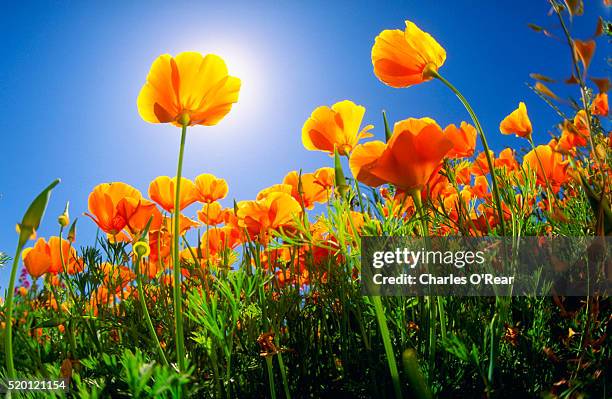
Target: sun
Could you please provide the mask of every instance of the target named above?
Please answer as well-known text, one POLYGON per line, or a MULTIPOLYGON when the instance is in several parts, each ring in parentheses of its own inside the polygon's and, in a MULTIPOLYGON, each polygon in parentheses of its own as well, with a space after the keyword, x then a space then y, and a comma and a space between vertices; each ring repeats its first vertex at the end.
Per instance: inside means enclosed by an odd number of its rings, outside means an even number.
POLYGON ((215 43, 214 46, 202 48, 204 54, 209 53, 216 54, 225 60, 228 69, 229 75, 237 77, 241 80, 241 87, 238 102, 233 106, 231 117, 227 121, 231 123, 236 123, 252 117, 256 114, 265 94, 264 85, 265 77, 258 57, 256 55, 255 51, 246 47, 243 42, 239 45, 232 43, 215 43))

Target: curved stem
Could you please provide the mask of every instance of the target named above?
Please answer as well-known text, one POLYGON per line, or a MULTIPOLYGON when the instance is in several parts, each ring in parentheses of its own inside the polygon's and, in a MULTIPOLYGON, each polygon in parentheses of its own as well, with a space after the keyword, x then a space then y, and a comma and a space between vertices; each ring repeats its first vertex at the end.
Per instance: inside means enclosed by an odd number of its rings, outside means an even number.
POLYGON ((436 71, 432 70, 428 72, 434 77, 438 79, 448 87, 458 98, 470 115, 480 136, 491 175, 494 199, 496 203, 496 207, 498 214, 500 226, 502 236, 505 235, 505 224, 499 191, 493 162, 491 158, 490 151, 485 135, 479 120, 466 98, 447 80, 436 71))
POLYGON ((168 366, 169 364, 156 333, 144 298, 144 294, 141 271, 140 272, 141 256, 138 255, 135 270, 136 278, 139 300, 142 310, 144 314, 147 326, 152 339, 154 340, 160 358, 165 366, 168 366))
POLYGON ((12 379, 16 379, 16 374, 14 366, 12 339, 12 322, 13 304, 14 288, 19 257, 26 242, 20 237, 13 261, 6 301, 6 316, 5 321, 6 325, 5 330, 5 344, 7 376, 12 379))
POLYGON ((396 399, 402 399, 402 393, 399 375, 395 357, 393 350, 385 313, 380 296, 372 296, 371 298, 373 303, 382 338, 389 369, 392 379, 396 399))
MULTIPOLYGON (((64 283, 68 289, 68 295, 76 306, 76 299, 77 298, 73 287, 72 282, 68 276, 68 274, 63 256, 62 240, 63 228, 64 227, 60 227, 59 236, 59 253, 62 269, 63 279, 64 283)), ((89 324, 88 320, 82 320, 85 326, 92 339, 97 350, 100 352, 101 348, 99 340, 96 334, 89 324)), ((69 254, 72 247, 72 244, 70 244, 69 249, 69 254)), ((69 328, 72 329, 72 322, 69 328)), ((72 330, 68 332, 72 334, 72 330)), ((75 345, 75 352, 76 350, 76 343, 75 345)), ((73 355, 77 355, 74 352, 73 355)))
POLYGON ((175 197, 173 214, 174 220, 173 245, 172 249, 173 269, 174 280, 173 291, 174 308, 175 330, 175 336, 178 368, 181 372, 185 371, 185 353, 182 310, 181 270, 180 268, 179 249, 180 215, 180 186, 182 174, 182 168, 187 127, 187 125, 183 125, 181 133, 181 137, 175 187, 175 197))
MULTIPOLYGON (((586 116, 586 121, 589 133, 589 141, 594 157, 598 162, 601 169, 602 162, 595 148, 592 136, 591 115, 587 100, 587 89, 584 77, 580 70, 573 41, 571 35, 563 17, 561 14, 561 10, 554 0, 550 2, 558 18, 565 35, 571 54, 573 67, 578 79, 580 88, 583 106, 586 116)), ((586 68, 584 71, 584 75, 586 75, 586 68)))
POLYGON ((273 367, 272 360, 271 356, 266 355, 268 356, 265 357, 266 362, 268 378, 270 393, 272 399, 276 399, 276 394, 274 378, 273 373, 273 367))
MULTIPOLYGON (((436 344, 436 310, 433 301, 431 287, 428 287, 428 294, 425 299, 427 304, 428 312, 428 342, 429 346, 428 351, 428 381, 432 383, 433 370, 435 362, 436 344)), ((429 249, 429 232, 422 201, 421 191, 418 189, 414 189, 410 193, 413 199, 418 216, 421 222, 422 236, 425 240, 425 247, 429 249)), ((438 296, 438 306, 441 306, 438 296)), ((427 265, 428 269, 429 272, 429 265, 427 265)))

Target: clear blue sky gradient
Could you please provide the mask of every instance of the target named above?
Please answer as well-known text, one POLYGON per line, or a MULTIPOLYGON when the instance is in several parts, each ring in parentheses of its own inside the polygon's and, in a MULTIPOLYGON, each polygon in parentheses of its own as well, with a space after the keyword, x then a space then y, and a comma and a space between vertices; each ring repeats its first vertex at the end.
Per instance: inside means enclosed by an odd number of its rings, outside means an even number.
MULTIPOLYGON (((136 98, 153 60, 160 54, 192 50, 226 56, 232 73, 231 57, 241 60, 244 96, 225 120, 215 127, 189 129, 183 175, 192 178, 205 171, 227 179, 231 191, 226 202, 253 198, 260 189, 279 182, 288 171, 301 168, 307 172, 332 163, 326 154, 306 151, 301 144, 301 126, 315 107, 349 99, 366 107, 365 123, 374 123, 377 138, 384 137, 380 112, 386 108, 391 121, 428 115, 444 125, 470 119, 455 97, 437 81, 402 90, 386 87, 373 76, 370 53, 375 36, 383 29, 402 29, 407 18, 434 36, 447 51, 447 62, 440 71, 461 89, 479 115, 494 149, 510 146, 518 149, 525 142, 498 133, 499 122, 523 100, 527 103, 537 142, 548 142, 549 132, 559 121, 554 112, 528 89, 529 72, 538 72, 557 78, 568 78, 570 70, 568 45, 529 30, 528 22, 558 28, 555 17, 547 16, 547 1, 522 0, 509 3, 487 1, 431 2, 347 2, 271 3, 173 2, 40 2, 3 4, 0 14, 0 101, 3 148, 0 158, 0 250, 12 256, 17 240, 15 226, 32 198, 57 176, 63 181, 55 190, 38 236, 57 235, 56 219, 69 199, 72 217, 79 216, 77 246, 93 243, 96 225, 83 215, 91 189, 101 182, 124 181, 146 193, 149 182, 158 175, 175 175, 179 130, 171 125, 149 125, 138 116, 136 98)), ((594 31, 598 15, 610 16, 600 1, 589 1, 586 15, 577 19, 573 28, 578 38, 588 38, 594 31)), ((605 58, 609 51, 600 39, 591 70, 593 76, 606 75, 605 58)), ((0 287, 6 287, 10 269, 0 269, 0 287)), ((552 86, 560 95, 569 91, 552 86)))

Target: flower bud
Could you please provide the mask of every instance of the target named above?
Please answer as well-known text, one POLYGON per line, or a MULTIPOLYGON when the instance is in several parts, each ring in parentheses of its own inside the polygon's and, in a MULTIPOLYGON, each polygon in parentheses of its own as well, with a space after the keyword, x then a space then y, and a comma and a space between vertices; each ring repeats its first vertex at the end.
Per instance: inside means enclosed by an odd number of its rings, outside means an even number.
POLYGON ((58 217, 58 222, 62 228, 66 227, 69 225, 70 221, 68 209, 69 207, 69 202, 67 202, 63 213, 58 217))
POLYGON ((144 257, 149 256, 149 255, 151 251, 150 247, 148 243, 144 241, 139 241, 134 244, 133 245, 133 253, 137 256, 141 258, 144 257))

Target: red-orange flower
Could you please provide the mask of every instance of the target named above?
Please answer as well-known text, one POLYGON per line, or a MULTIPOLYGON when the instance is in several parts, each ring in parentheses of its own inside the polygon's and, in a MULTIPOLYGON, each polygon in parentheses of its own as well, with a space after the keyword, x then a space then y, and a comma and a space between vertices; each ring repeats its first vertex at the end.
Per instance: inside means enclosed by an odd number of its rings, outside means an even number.
POLYGON ((211 203, 217 201, 226 197, 228 193, 228 185, 226 181, 211 174, 201 174, 195 178, 195 193, 197 201, 205 203, 211 203))
POLYGON ((260 200, 239 202, 237 215, 239 220, 239 226, 247 229, 248 232, 251 237, 258 237, 261 242, 267 241, 270 230, 274 230, 292 224, 294 216, 301 214, 301 205, 290 195, 283 192, 272 192, 260 200))
POLYGON ((373 137, 368 131, 372 129, 373 125, 368 125, 360 130, 361 125, 365 112, 365 107, 354 104, 353 101, 345 100, 335 104, 331 107, 321 106, 315 109, 303 125, 302 132, 302 140, 304 147, 308 150, 314 150, 323 151, 333 154, 336 147, 340 155, 348 155, 362 138, 373 137))
MULTIPOLYGON (((149 197, 167 211, 172 213, 174 210, 176 177, 171 178, 167 176, 159 176, 150 183, 148 191, 149 197)), ((189 179, 182 177, 181 180, 180 196, 179 201, 179 209, 182 210, 196 201, 196 192, 194 183, 189 179)))
MULTIPOLYGON (((479 175, 485 175, 489 173, 489 167, 486 156, 484 151, 478 154, 473 163, 469 171, 474 175, 478 176, 479 175)), ((494 155, 493 151, 489 151, 489 155, 494 159, 494 155)))
POLYGON ((200 247, 201 252, 205 258, 216 255, 227 249, 233 249, 237 247, 241 241, 241 235, 239 231, 230 226, 224 226, 220 228, 213 228, 204 233, 201 238, 200 247))
POLYGON ((114 289, 114 293, 119 293, 124 288, 135 278, 135 275, 128 267, 124 266, 113 265, 107 262, 105 262, 100 265, 100 268, 104 276, 103 278, 104 286, 108 289, 114 289))
POLYGON ((592 114, 594 115, 607 116, 609 112, 608 97, 607 93, 599 93, 594 99, 592 103, 591 110, 592 114))
POLYGON ((39 238, 33 247, 25 249, 22 254, 22 258, 26 269, 33 278, 37 278, 46 273, 56 274, 63 271, 62 266, 62 261, 66 272, 71 274, 82 269, 83 265, 81 260, 77 259, 77 255, 76 251, 68 240, 62 239, 60 245, 60 239, 56 236, 51 236, 48 242, 43 238, 39 238))
POLYGON ((582 147, 587 145, 587 141, 590 134, 589 126, 587 118, 588 118, 587 113, 583 110, 579 110, 572 121, 565 120, 562 125, 562 134, 556 146, 558 150, 565 153, 572 150, 577 147, 582 147))
POLYGON ((104 183, 95 187, 88 199, 88 208, 90 213, 86 214, 99 226, 101 230, 108 234, 114 235, 119 233, 127 224, 127 219, 122 209, 118 206, 121 200, 128 197, 137 200, 141 200, 142 196, 138 190, 122 182, 115 182, 113 183, 104 183))
POLYGON ((335 181, 335 173, 334 168, 330 167, 324 167, 317 169, 314 173, 315 179, 315 183, 323 187, 326 191, 330 191, 334 187, 335 181))
POLYGON ((501 133, 506 134, 514 134, 520 137, 529 138, 532 133, 532 125, 528 116, 526 107, 524 103, 520 101, 518 108, 505 118, 504 118, 500 124, 500 129, 501 133))
POLYGON ((126 197, 118 203, 119 212, 125 216, 127 221, 126 228, 133 237, 137 237, 143 232, 150 220, 151 220, 150 231, 158 230, 160 228, 162 221, 162 214, 154 203, 143 198, 138 199, 130 197, 126 197))
MULTIPOLYGON (((519 165, 515 158, 514 151, 510 148, 506 148, 500 152, 499 157, 495 158, 494 163, 495 168, 506 168, 506 172, 511 172, 515 171, 519 169, 519 165)), ((481 154, 484 156, 484 153, 481 154)))
POLYGON ((210 226, 215 226, 224 222, 226 210, 223 210, 221 206, 218 202, 213 202, 211 203, 204 203, 202 209, 197 212, 198 219, 203 223, 210 226))
POLYGON ((390 183, 405 191, 416 189, 422 189, 444 158, 453 147, 453 143, 447 138, 440 127, 432 120, 428 118, 418 119, 411 118, 395 124, 392 137, 387 144, 380 142, 372 142, 356 147, 350 159, 350 167, 353 174, 359 181, 372 186, 376 186, 386 183, 390 183))
POLYGON ((51 256, 50 249, 44 238, 39 238, 35 244, 34 247, 25 249, 22 254, 24 265, 30 275, 35 279, 48 272, 51 265, 51 256))
POLYGON ((431 79, 430 70, 436 71, 444 64, 446 57, 446 52, 432 36, 418 28, 415 24, 409 21, 405 21, 406 27, 404 31, 398 30, 383 30, 376 38, 371 54, 374 73, 384 83, 392 87, 398 88, 411 86, 431 79))
POLYGON ((283 184, 291 186, 291 194, 305 209, 312 209, 316 203, 323 203, 327 201, 328 197, 328 192, 324 187, 317 183, 314 174, 310 173, 305 173, 300 176, 297 171, 292 171, 287 174, 283 180, 283 184))
POLYGON ((453 147, 447 156, 452 159, 464 158, 473 156, 475 150, 477 133, 475 128, 471 125, 465 122, 461 122, 459 129, 453 123, 444 129, 444 133, 448 139, 452 141, 453 147))
POLYGON ((291 195, 293 190, 293 188, 290 184, 286 184, 282 183, 280 184, 276 184, 272 186, 263 189, 257 194, 256 199, 257 200, 261 200, 265 198, 272 193, 279 192, 286 193, 291 195))
POLYGON ((228 71, 225 62, 219 56, 211 54, 204 56, 196 52, 183 52, 174 57, 167 54, 158 57, 152 65, 145 84, 141 90, 137 100, 139 113, 144 120, 151 123, 171 123, 177 126, 190 125, 216 125, 230 110, 233 103, 237 102, 241 83, 239 79, 228 75, 228 71))
POLYGON ((469 189, 470 193, 475 196, 479 198, 486 198, 490 196, 488 181, 486 176, 476 176, 474 183, 469 189))
POLYGON ((546 187, 546 180, 548 180, 556 193, 560 188, 568 179, 568 175, 569 161, 564 161, 563 157, 560 153, 556 152, 548 145, 540 145, 525 155, 523 159, 523 167, 536 172, 538 186, 546 187))

